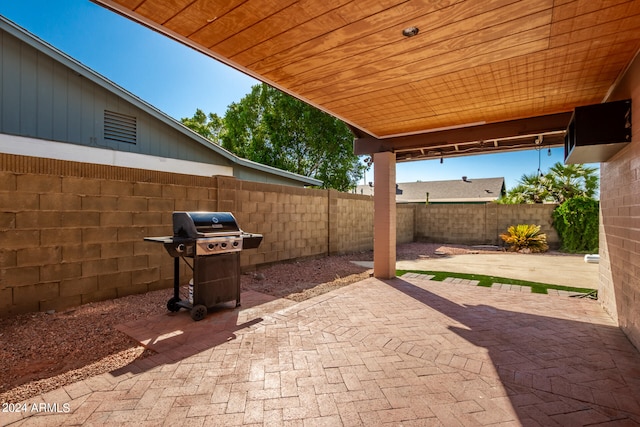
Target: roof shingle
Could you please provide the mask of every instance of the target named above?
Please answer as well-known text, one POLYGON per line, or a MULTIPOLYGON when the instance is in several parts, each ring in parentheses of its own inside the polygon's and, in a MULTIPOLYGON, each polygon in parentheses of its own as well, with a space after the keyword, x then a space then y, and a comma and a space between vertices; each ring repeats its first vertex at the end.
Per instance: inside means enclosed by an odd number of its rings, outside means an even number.
MULTIPOLYGON (((396 198, 397 203, 410 203, 425 202, 429 193, 428 202, 437 203, 475 202, 484 203, 494 201, 501 197, 505 191, 504 177, 474 179, 463 177, 465 179, 455 180, 421 182, 399 183, 397 185, 398 190, 396 198)), ((356 191, 357 194, 373 195, 375 187, 367 185, 358 185, 356 191)))

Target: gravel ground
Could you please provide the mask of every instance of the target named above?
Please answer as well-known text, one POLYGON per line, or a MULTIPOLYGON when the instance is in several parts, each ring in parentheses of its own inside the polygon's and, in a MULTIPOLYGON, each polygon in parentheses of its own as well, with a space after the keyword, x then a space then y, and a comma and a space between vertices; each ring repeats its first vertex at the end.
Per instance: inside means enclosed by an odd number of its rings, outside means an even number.
MULTIPOLYGON (((121 332, 115 329, 115 325, 166 312, 166 303, 171 294, 171 290, 161 290, 111 300, 88 304, 61 312, 51 313, 30 313, 0 320, 0 403, 16 403, 37 395, 83 379, 123 367, 137 359, 153 354, 121 332)), ((242 289, 252 290, 298 302, 369 277, 372 272, 356 265, 350 261, 372 260, 372 251, 360 253, 304 260, 272 265, 241 276, 242 289)), ((399 260, 436 256, 436 252, 444 254, 460 254, 496 251, 489 248, 481 249, 455 245, 410 243, 398 246, 397 256, 399 260)))

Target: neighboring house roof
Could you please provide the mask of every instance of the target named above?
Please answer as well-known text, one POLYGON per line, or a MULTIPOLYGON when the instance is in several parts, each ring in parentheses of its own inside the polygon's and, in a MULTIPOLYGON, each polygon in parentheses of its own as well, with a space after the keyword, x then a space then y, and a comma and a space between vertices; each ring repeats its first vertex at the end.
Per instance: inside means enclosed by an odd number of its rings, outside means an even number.
POLYGON ((41 39, 11 21, 0 15, 0 28, 23 42, 57 61, 96 84, 137 107, 153 117, 187 136, 223 157, 234 164, 266 173, 277 175, 299 182, 304 185, 321 185, 322 181, 262 164, 239 157, 218 145, 213 143, 145 101, 123 88, 41 39))
MULTIPOLYGON (((490 178, 474 179, 463 177, 463 179, 457 180, 422 182, 398 183, 397 186, 396 201, 399 203, 423 203, 427 201, 427 192, 429 202, 438 203, 468 203, 472 202, 479 203, 485 203, 497 200, 504 194, 505 190, 504 178, 490 178)), ((363 185, 359 185, 356 190, 357 194, 373 195, 375 190, 375 186, 363 185)))

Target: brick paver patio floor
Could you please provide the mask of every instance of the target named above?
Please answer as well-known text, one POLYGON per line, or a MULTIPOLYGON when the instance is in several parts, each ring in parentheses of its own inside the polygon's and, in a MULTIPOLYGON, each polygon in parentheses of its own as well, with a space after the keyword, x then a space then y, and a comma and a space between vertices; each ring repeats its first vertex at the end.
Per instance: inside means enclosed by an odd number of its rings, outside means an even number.
POLYGON ((202 322, 192 322, 187 312, 157 317, 124 325, 120 328, 160 352, 117 372, 100 375, 31 399, 29 403, 58 404, 58 413, 2 414, 3 424, 52 426, 82 424, 172 425, 397 426, 479 426, 490 425, 563 426, 586 425, 630 426, 640 424, 640 355, 596 301, 514 292, 498 292, 485 288, 436 282, 418 276, 384 281, 368 279, 297 304, 252 293, 243 294, 243 308, 212 313, 202 322), (69 413, 61 410, 67 402, 69 413))

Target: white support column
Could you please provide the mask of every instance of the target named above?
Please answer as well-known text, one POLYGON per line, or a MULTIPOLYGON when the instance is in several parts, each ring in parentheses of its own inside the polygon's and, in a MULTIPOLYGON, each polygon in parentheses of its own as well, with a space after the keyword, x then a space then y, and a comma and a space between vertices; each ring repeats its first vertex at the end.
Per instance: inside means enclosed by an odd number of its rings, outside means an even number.
POLYGON ((374 251, 374 277, 382 279, 395 278, 396 250, 396 157, 394 152, 381 152, 374 154, 374 251))

